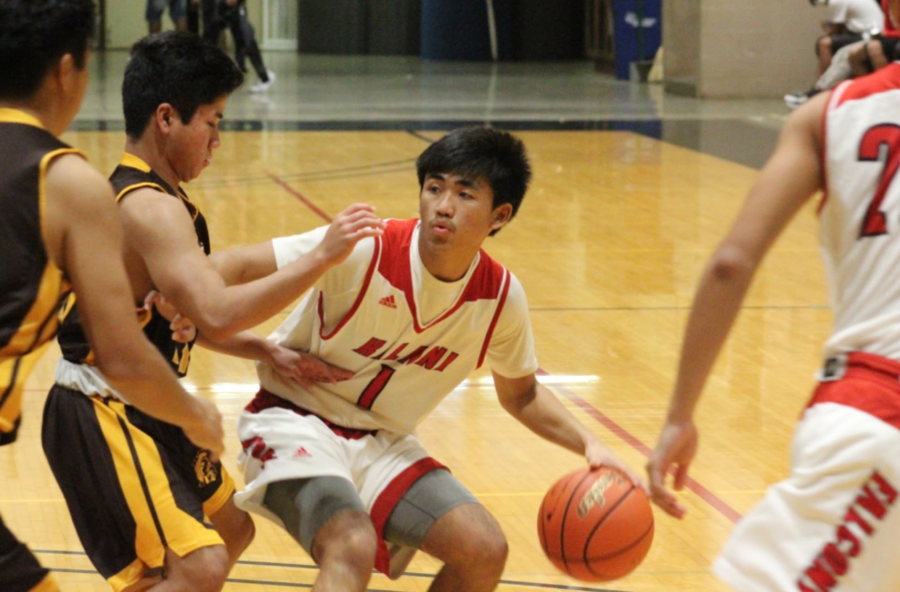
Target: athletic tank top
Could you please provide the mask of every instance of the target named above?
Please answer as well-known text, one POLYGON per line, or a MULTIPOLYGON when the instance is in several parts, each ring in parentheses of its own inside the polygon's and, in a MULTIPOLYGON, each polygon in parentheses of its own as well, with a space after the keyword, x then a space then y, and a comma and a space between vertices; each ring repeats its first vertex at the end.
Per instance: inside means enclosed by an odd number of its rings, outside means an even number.
POLYGON ((46 173, 51 160, 63 154, 72 153, 83 154, 65 144, 43 128, 36 119, 20 111, 0 108, 0 204, 0 446, 15 441, 20 423, 21 401, 23 385, 45 345, 56 333, 58 326, 57 315, 61 302, 71 288, 61 270, 51 261, 45 248, 41 229, 44 222, 46 173))
MULTIPOLYGON (((148 187, 167 194, 183 203, 192 217, 199 245, 208 256, 210 250, 208 229, 205 219, 198 209, 181 189, 172 187, 139 158, 126 152, 121 162, 110 177, 118 201, 137 189, 148 187)), ((187 374, 193 342, 181 343, 172 340, 168 321, 154 309, 150 311, 138 308, 137 313, 145 334, 167 360, 175 372, 182 377, 187 374)), ((94 358, 78 315, 77 303, 73 294, 67 302, 58 338, 65 360, 78 364, 94 364, 94 358)))
POLYGON ((826 342, 824 354, 826 358, 851 351, 864 351, 900 361, 900 280, 896 274, 900 265, 900 181, 896 178, 900 163, 900 127, 896 115, 900 110, 900 63, 893 63, 869 76, 846 82, 836 88, 829 99, 824 120, 824 145, 825 197, 820 209, 820 241, 834 314, 833 332, 826 342))

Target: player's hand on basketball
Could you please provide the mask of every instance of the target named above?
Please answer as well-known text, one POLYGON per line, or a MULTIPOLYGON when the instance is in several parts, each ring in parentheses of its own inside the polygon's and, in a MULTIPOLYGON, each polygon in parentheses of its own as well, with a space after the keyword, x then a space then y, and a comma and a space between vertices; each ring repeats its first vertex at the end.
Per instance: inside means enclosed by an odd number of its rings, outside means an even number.
POLYGON ((591 469, 606 466, 615 468, 627 475, 634 485, 641 488, 649 495, 649 491, 647 485, 643 479, 607 447, 598 440, 593 437, 588 443, 585 450, 585 456, 591 469))
POLYGON ((675 494, 666 487, 666 476, 674 466, 673 488, 677 491, 682 490, 687 482, 689 466, 696 453, 698 438, 697 430, 691 420, 677 422, 668 421, 662 430, 658 443, 647 464, 651 498, 664 511, 677 518, 682 518, 686 512, 686 507, 679 502, 675 494))
POLYGON ((275 345, 273 350, 270 363, 279 375, 294 381, 305 389, 309 390, 315 382, 336 383, 353 377, 354 373, 332 365, 311 354, 275 345))
POLYGON ((181 427, 190 441, 199 447, 209 451, 211 460, 216 462, 224 451, 224 432, 222 424, 222 416, 214 403, 200 397, 192 397, 195 412, 181 427))
POLYGON ((353 204, 336 216, 330 225, 323 240, 316 248, 322 258, 330 265, 337 265, 345 260, 359 241, 365 238, 380 236, 386 224, 375 215, 373 206, 366 204, 353 204))

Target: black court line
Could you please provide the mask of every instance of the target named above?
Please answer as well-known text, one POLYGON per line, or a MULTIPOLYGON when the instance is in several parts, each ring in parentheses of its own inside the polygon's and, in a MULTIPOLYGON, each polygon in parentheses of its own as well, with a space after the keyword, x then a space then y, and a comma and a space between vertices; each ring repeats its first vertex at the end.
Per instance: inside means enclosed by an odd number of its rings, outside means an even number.
MULTIPOLYGON (((360 120, 300 121, 224 120, 220 124, 221 131, 404 131, 425 141, 432 142, 422 131, 445 131, 467 125, 487 125, 512 131, 628 131, 757 169, 763 166, 774 148, 780 130, 745 119, 688 119, 668 120, 664 119, 608 120, 497 120, 490 119, 454 120, 422 120, 418 121, 400 120, 364 121, 360 120)), ((73 131, 124 131, 124 121, 78 120, 69 127, 73 131)))
MULTIPOLYGON (((568 590, 582 592, 625 592, 627 591, 584 586, 530 582, 501 579, 500 584, 558 590, 568 590)), ((304 584, 278 581, 238 579, 234 578, 228 578, 226 583, 279 586, 281 587, 312 588, 312 584, 304 584)), ((299 569, 318 569, 316 565, 258 561, 239 560, 236 565, 244 565, 268 567, 281 567, 299 569)), ((84 552, 73 551, 47 550, 34 549, 33 553, 42 554, 70 555, 87 556, 84 552)), ((93 570, 65 568, 49 568, 53 571, 61 573, 98 574, 93 570)), ((412 572, 405 572, 402 577, 434 579, 435 575, 431 574, 412 572)), ((367 588, 367 592, 395 592, 395 591, 367 588)))

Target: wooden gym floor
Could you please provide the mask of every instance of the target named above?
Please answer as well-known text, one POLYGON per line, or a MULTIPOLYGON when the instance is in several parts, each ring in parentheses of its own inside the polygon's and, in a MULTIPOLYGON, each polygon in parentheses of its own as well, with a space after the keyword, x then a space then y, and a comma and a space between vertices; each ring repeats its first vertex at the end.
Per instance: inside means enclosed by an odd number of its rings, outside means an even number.
MULTIPOLYGON (((603 113, 579 120, 540 117, 536 108, 526 116, 492 119, 492 124, 517 132, 530 149, 535 179, 517 218, 485 248, 519 277, 527 291, 543 380, 581 421, 640 471, 661 424, 694 286, 707 256, 721 238, 773 142, 784 114, 774 106, 745 105, 746 114, 715 111, 737 108, 683 103, 680 115, 667 114, 658 90, 604 79, 599 82, 603 113), (646 111, 629 118, 629 104, 646 111)), ((759 499, 765 487, 786 475, 789 438, 808 396, 830 318, 815 237, 814 203, 795 220, 762 269, 712 377, 698 415, 702 443, 684 499, 691 511, 683 522, 656 512, 656 538, 646 561, 629 577, 602 585, 580 583, 557 572, 540 551, 535 520, 542 495, 559 476, 582 465, 582 459, 537 438, 503 412, 483 372, 454 392, 420 427, 420 436, 433 455, 449 467, 499 519, 512 549, 499 591, 509 592, 542 589, 634 592, 725 591, 708 569, 735 521, 759 499)), ((415 217, 418 208, 414 158, 445 129, 478 117, 442 118, 440 108, 417 119, 383 117, 376 122, 351 114, 323 125, 321 113, 287 119, 289 91, 271 96, 278 112, 253 115, 257 106, 245 93, 234 97, 233 131, 225 131, 211 167, 185 189, 208 218, 214 250, 310 230, 356 200, 373 203, 382 217, 415 217)), ((70 592, 108 591, 83 553, 40 447, 40 416, 58 351, 53 345, 29 382, 21 437, 15 446, 0 449, 0 514, 70 592)), ((229 577, 227 592, 309 589, 316 573, 311 560, 283 531, 257 518, 258 537, 229 577)), ((217 401, 232 435, 224 462, 240 484, 234 461, 239 445, 232 429, 240 409, 256 390, 255 372, 251 363, 197 350, 187 384, 199 394, 217 401)), ((121 56, 111 56, 75 128, 64 139, 85 150, 101 172, 111 172, 124 145, 120 122, 94 113, 112 91, 121 56)), ((420 553, 405 576, 394 583, 376 573, 370 591, 425 591, 440 565, 420 553)), ((307 81, 302 60, 274 55, 285 90, 307 81)), ((288 311, 257 329, 267 335, 288 311)), ((586 80, 598 75, 581 70, 571 75, 586 80)), ((360 73, 349 73, 357 84, 367 84, 360 73)))

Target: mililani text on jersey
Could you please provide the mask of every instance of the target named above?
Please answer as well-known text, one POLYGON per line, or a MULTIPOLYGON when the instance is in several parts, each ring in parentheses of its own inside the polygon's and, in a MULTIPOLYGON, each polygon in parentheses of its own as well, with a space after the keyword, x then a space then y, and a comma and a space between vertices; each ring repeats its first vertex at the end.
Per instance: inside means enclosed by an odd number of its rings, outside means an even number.
POLYGON ((435 345, 425 345, 417 347, 408 353, 403 355, 410 343, 403 343, 393 349, 389 348, 382 349, 388 341, 373 337, 363 344, 352 351, 374 360, 393 361, 403 365, 415 364, 429 370, 435 370, 440 372, 446 369, 460 355, 454 352, 449 353, 447 348, 435 345))

